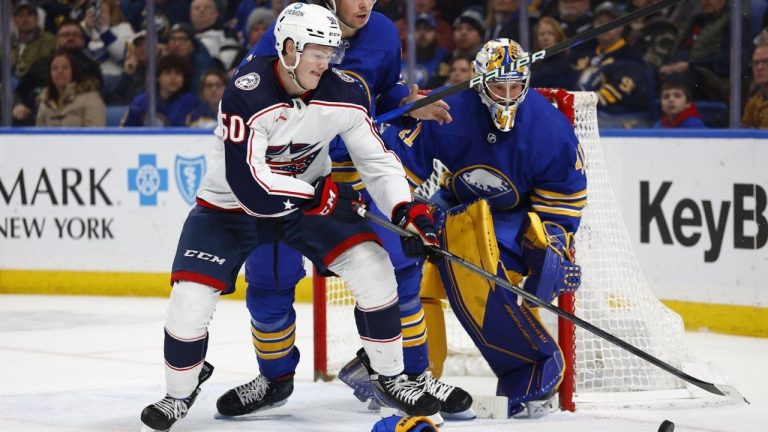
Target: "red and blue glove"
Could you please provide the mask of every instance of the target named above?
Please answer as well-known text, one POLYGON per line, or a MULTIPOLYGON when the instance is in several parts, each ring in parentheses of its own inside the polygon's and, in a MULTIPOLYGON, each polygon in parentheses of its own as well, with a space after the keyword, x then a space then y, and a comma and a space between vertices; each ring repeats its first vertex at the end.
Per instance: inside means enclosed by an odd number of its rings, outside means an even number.
POLYGON ((361 193, 348 184, 342 183, 336 183, 331 180, 329 175, 318 180, 315 185, 315 194, 312 200, 302 206, 303 213, 307 215, 328 216, 345 223, 353 223, 358 222, 362 219, 357 212, 357 206, 364 205, 365 201, 361 193))
POLYGON ((428 250, 425 246, 435 246, 439 248, 440 244, 434 224, 433 218, 429 211, 429 207, 426 204, 417 202, 411 202, 407 203, 401 203, 394 208, 392 218, 393 223, 401 227, 418 235, 407 237, 401 237, 401 242, 405 256, 416 257, 424 255, 428 250))

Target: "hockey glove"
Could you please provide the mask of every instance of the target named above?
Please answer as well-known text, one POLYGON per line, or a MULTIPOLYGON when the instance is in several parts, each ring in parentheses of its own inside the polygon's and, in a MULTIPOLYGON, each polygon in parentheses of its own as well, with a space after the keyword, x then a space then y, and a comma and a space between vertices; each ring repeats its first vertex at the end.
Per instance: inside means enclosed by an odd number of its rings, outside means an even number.
POLYGON ((364 199, 361 193, 357 191, 350 185, 343 183, 336 183, 331 180, 329 175, 318 180, 315 185, 315 194, 312 200, 306 203, 302 208, 305 215, 329 216, 342 222, 349 223, 353 223, 363 220, 356 211, 356 205, 364 205, 364 199))
POLYGON ((430 419, 426 417, 414 417, 406 416, 404 417, 394 415, 381 419, 375 424, 371 432, 436 432, 439 430, 430 419))
POLYGON ((527 225, 523 230, 522 248, 523 258, 529 271, 524 287, 526 291, 550 303, 556 297, 563 293, 575 291, 579 287, 581 280, 581 267, 575 263, 575 251, 573 245, 573 233, 567 232, 561 225, 551 222, 542 222, 537 213, 529 212, 527 225))
POLYGON ((405 256, 416 257, 424 255, 427 251, 425 245, 430 246, 440 246, 432 216, 429 211, 429 207, 425 203, 410 202, 408 203, 401 203, 394 208, 392 218, 393 223, 409 231, 414 232, 418 236, 405 237, 401 237, 401 242, 405 256))

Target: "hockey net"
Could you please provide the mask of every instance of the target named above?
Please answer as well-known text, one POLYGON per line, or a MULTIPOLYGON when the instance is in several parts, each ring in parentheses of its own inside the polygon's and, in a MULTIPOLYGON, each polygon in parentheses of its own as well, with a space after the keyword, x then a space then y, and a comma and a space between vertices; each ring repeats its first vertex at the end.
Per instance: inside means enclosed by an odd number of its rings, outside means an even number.
MULTIPOLYGON (((576 239, 577 259, 583 270, 582 284, 576 295, 562 296, 557 300, 560 307, 678 368, 701 373, 703 368, 696 366, 682 341, 684 329, 681 317, 666 307, 653 295, 642 274, 613 193, 600 146, 597 124, 596 94, 587 92, 567 92, 563 90, 537 89, 554 103, 571 121, 583 150, 588 181, 588 201, 576 239)), ((566 359, 566 376, 560 388, 560 407, 569 410, 590 406, 609 406, 615 403, 654 407, 669 405, 670 401, 701 398, 701 392, 687 387, 683 381, 594 335, 546 312, 542 312, 542 318, 553 335, 557 334, 566 359)), ((331 379, 346 362, 353 358, 359 346, 352 309, 354 300, 339 278, 314 277, 315 339, 315 379, 331 379)), ((445 303, 449 357, 444 368, 444 375, 494 375, 445 303)), ((423 196, 428 196, 436 190, 442 163, 435 161, 436 173, 420 188, 423 196)))

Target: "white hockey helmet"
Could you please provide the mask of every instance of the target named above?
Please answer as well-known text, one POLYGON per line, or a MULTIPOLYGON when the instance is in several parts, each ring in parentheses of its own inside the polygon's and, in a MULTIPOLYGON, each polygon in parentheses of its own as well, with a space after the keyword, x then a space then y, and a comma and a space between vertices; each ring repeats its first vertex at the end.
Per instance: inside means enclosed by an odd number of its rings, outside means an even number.
MULTIPOLYGON (((277 18, 274 30, 277 52, 281 62, 292 74, 299 63, 301 54, 307 44, 316 44, 334 47, 338 50, 341 43, 341 30, 337 19, 328 9, 314 4, 295 3, 285 8, 277 18), (294 40, 296 49, 296 58, 293 65, 287 65, 283 56, 284 43, 288 39, 294 40)), ((338 52, 329 63, 340 63, 341 59, 338 52)))
MULTIPOLYGON (((501 74, 486 82, 481 82, 475 86, 483 103, 488 109, 496 127, 501 131, 507 132, 513 128, 516 113, 519 105, 525 98, 529 89, 530 75, 530 69, 528 63, 505 74, 501 74), (517 83, 523 86, 522 90, 517 96, 511 97, 507 95, 493 93, 488 84, 499 83, 517 83), (491 97, 492 93, 496 98, 491 97)), ((528 55, 517 42, 506 38, 499 38, 488 41, 478 52, 472 64, 473 75, 481 75, 513 62, 528 55)))

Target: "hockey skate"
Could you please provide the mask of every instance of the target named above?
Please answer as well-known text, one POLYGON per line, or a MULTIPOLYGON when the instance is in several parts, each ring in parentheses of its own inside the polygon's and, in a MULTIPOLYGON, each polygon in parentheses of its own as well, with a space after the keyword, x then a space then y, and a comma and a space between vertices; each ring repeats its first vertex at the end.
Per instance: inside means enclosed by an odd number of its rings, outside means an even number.
POLYGON ((339 378, 353 389, 353 394, 362 402, 370 400, 369 409, 378 409, 382 406, 394 408, 407 415, 429 417, 434 423, 439 425, 443 423, 443 418, 439 415, 440 403, 436 398, 425 391, 426 383, 408 375, 402 374, 396 377, 381 377, 372 369, 364 349, 360 349, 353 360, 343 367, 339 374, 339 378))
POLYGON ((476 414, 472 408, 473 399, 469 393, 460 388, 440 381, 429 371, 426 371, 418 376, 418 380, 424 383, 426 391, 440 401, 441 405, 440 413, 445 419, 462 420, 467 420, 475 418, 476 414))
MULTIPOLYGON (((462 389, 437 380, 431 372, 427 371, 418 376, 418 380, 424 383, 425 390, 441 402, 440 414, 446 419, 459 420, 475 419, 476 415, 471 407, 473 401, 471 395, 462 389)), ((373 372, 369 366, 367 355, 361 348, 353 360, 347 363, 339 372, 339 378, 353 389, 353 394, 362 402, 370 400, 369 409, 379 409, 379 405, 374 395, 375 389, 369 377, 373 372)), ((435 417, 431 420, 438 425, 442 425, 442 418, 435 417)))
POLYGON ((557 410, 557 402, 554 393, 551 395, 539 400, 535 400, 517 404, 510 404, 508 408, 508 416, 514 418, 529 418, 533 419, 543 417, 557 410))
POLYGON ((179 420, 185 417, 201 390, 201 384, 210 378, 214 369, 213 365, 205 361, 198 377, 198 385, 190 396, 182 399, 175 399, 168 395, 161 400, 144 408, 141 414, 141 420, 144 424, 140 432, 163 432, 167 431, 179 420))
POLYGON ((255 379, 247 383, 234 388, 223 394, 217 401, 218 418, 227 417, 239 416, 284 405, 293 391, 293 375, 291 374, 276 379, 271 381, 261 375, 255 379))

